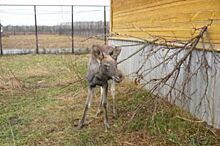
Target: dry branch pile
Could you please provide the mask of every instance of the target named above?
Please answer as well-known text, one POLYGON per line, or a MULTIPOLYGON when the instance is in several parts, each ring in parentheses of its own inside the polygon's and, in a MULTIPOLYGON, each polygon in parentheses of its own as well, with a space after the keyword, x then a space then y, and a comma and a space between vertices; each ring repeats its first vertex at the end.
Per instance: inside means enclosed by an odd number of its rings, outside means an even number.
MULTIPOLYGON (((131 58, 136 55, 139 55, 142 59, 139 63, 139 67, 131 74, 136 84, 141 84, 142 87, 147 86, 150 92, 151 93, 157 96, 163 96, 172 103, 177 103, 184 106, 184 105, 187 100, 191 100, 193 93, 194 95, 198 90, 189 89, 191 83, 195 77, 199 74, 202 78, 203 87, 201 95, 199 103, 196 106, 197 112, 199 112, 202 105, 205 103, 205 110, 203 114, 206 114, 206 112, 210 112, 210 93, 208 96, 208 89, 210 85, 210 79, 217 74, 218 70, 219 70, 218 66, 220 63, 220 57, 218 53, 212 48, 212 43, 208 44, 208 50, 204 42, 208 29, 212 25, 212 20, 209 24, 199 29, 195 29, 194 33, 197 32, 199 33, 187 41, 178 41, 180 40, 168 41, 161 37, 155 36, 151 36, 153 41, 145 40, 141 38, 133 37, 134 39, 139 39, 142 43, 137 45, 142 45, 139 49, 130 55, 120 61, 119 64, 131 58), (157 77, 149 78, 152 73, 162 69, 162 73, 158 73, 157 77), (202 49, 198 49, 198 44, 202 44, 202 49), (149 64, 149 60, 154 63, 147 66, 149 64), (173 44, 181 44, 178 46, 173 46, 173 44), (178 99, 175 96, 178 92, 178 99)), ((118 36, 128 37, 132 37, 127 35, 115 34, 118 36)))

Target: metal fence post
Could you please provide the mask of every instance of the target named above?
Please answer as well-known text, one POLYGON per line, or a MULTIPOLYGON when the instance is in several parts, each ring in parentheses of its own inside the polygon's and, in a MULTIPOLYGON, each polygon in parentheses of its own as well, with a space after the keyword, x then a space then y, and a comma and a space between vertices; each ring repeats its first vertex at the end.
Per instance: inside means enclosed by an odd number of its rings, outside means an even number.
POLYGON ((106 32, 107 27, 106 20, 106 6, 104 6, 104 36, 105 46, 107 43, 107 30, 106 32))
POLYGON ((38 42, 38 35, 37 22, 36 8, 36 5, 34 5, 34 9, 35 21, 35 29, 36 43, 36 53, 38 54, 39 53, 38 42))
POLYGON ((3 54, 2 41, 2 26, 0 22, 0 52, 2 56, 3 54))
POLYGON ((73 14, 73 9, 74 11, 73 6, 72 4, 72 12, 71 17, 72 15, 71 19, 72 17, 72 25, 71 23, 72 27, 72 53, 74 53, 74 22, 73 17, 74 19, 73 14))

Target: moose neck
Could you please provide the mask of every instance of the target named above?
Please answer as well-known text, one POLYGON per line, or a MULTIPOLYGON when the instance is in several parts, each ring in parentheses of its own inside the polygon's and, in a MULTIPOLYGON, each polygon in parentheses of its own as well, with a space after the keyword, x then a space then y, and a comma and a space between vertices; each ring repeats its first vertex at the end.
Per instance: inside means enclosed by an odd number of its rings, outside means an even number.
POLYGON ((101 68, 100 63, 96 60, 92 58, 91 59, 89 65, 88 74, 87 72, 87 77, 89 84, 89 86, 94 87, 97 85, 101 86, 105 86, 110 78, 101 68))

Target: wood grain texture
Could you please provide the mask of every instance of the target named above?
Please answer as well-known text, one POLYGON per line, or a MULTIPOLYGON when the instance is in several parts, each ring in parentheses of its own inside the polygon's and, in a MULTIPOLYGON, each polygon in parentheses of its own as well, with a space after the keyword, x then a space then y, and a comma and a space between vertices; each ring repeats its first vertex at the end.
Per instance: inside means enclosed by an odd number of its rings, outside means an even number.
POLYGON ((207 34, 204 39, 206 43, 210 42, 214 44, 215 50, 220 50, 219 46, 220 42, 220 0, 125 0, 111 0, 111 32, 126 35, 143 38, 144 39, 150 39, 154 36, 162 37, 170 41, 177 40, 188 40, 199 33, 198 29, 205 25, 210 24, 212 19, 212 25, 208 29, 207 34))

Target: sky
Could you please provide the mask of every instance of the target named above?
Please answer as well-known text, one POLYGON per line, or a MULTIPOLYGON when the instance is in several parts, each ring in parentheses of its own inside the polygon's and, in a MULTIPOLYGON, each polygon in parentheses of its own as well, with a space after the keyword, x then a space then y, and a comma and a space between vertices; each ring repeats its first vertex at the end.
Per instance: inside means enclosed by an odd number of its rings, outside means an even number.
POLYGON ((34 5, 41 4, 48 4, 63 5, 67 5, 71 4, 70 5, 74 4, 79 5, 109 5, 110 1, 111 0, 0 0, 0 4, 36 4, 34 5))
MULTIPOLYGON (((4 25, 34 25, 34 10, 33 6, 1 6, 1 4, 16 4, 23 5, 21 4, 30 5, 104 5, 109 6, 110 2, 110 0, 0 0, 0 20, 3 26, 4 25)), ((65 22, 71 22, 71 7, 69 6, 51 6, 53 7, 45 6, 37 6, 36 10, 37 12, 37 24, 40 25, 56 25, 65 22)), ((74 7, 74 21, 103 21, 104 17, 104 8, 102 7, 74 7)), ((107 7, 107 20, 109 20, 109 7, 107 7)))

